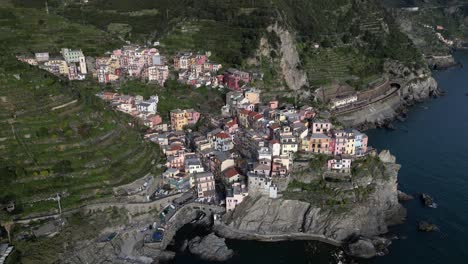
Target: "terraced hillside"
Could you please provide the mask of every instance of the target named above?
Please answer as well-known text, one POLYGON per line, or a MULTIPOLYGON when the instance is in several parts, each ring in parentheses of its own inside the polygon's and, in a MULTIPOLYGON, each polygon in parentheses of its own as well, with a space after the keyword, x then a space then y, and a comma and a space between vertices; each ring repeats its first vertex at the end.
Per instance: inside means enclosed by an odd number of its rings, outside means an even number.
POLYGON ((64 46, 79 47, 89 54, 103 52, 107 45, 119 44, 103 32, 88 26, 77 25, 53 15, 45 16, 41 11, 30 9, 19 9, 2 6, 0 10, 2 17, 0 21, 0 45, 1 49, 0 68, 0 202, 15 200, 17 207, 16 213, 25 215, 37 212, 54 211, 57 203, 49 199, 58 193, 62 193, 62 207, 69 208, 100 198, 107 198, 111 195, 112 187, 127 183, 143 176, 149 172, 156 172, 155 165, 161 162, 158 148, 154 145, 143 141, 140 128, 127 116, 107 108, 94 94, 99 89, 93 81, 75 83, 62 80, 43 71, 16 61, 14 55, 19 52, 53 50, 64 46), (90 42, 90 40, 103 42, 103 47, 90 42), (73 29, 74 33, 66 34, 73 29))

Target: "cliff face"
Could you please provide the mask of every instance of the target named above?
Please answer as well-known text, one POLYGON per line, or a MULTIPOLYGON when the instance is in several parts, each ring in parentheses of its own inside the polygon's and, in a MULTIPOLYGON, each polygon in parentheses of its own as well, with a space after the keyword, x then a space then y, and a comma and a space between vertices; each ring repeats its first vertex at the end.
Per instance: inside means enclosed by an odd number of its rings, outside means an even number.
POLYGON ((286 238, 303 238, 316 236, 330 241, 341 242, 351 235, 376 236, 387 232, 387 226, 400 222, 404 216, 404 208, 398 203, 397 192, 397 176, 400 166, 394 162, 394 157, 387 152, 382 152, 380 156, 384 166, 383 177, 374 177, 370 175, 361 180, 374 186, 373 191, 364 202, 354 203, 344 212, 336 212, 320 206, 297 200, 271 199, 264 197, 248 197, 226 220, 226 226, 221 225, 218 229, 223 236, 240 239, 256 239, 256 236, 264 238, 293 234, 286 238))
POLYGON ((341 115, 337 117, 340 122, 346 126, 368 128, 376 125, 381 126, 394 119, 400 114, 400 109, 406 106, 421 102, 439 94, 437 81, 433 78, 431 73, 428 69, 416 68, 410 68, 398 62, 392 61, 388 61, 384 66, 386 72, 390 80, 399 83, 401 87, 399 92, 393 96, 381 101, 372 104, 367 107, 360 109, 356 111, 341 115))
POLYGON ((277 25, 267 27, 268 32, 274 32, 278 36, 280 40, 280 44, 279 51, 281 55, 281 59, 280 64, 282 70, 282 74, 286 83, 289 88, 293 90, 297 90, 308 84, 306 73, 303 71, 298 69, 298 66, 301 64, 298 52, 296 48, 296 44, 295 40, 292 35, 289 31, 284 29, 277 25))

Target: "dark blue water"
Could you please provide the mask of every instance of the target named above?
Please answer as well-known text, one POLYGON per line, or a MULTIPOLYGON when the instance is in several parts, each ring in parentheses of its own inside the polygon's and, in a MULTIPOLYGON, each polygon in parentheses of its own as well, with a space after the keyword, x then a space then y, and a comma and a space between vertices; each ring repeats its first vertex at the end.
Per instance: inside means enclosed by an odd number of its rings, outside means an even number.
MULTIPOLYGON (((389 149, 397 158, 397 162, 402 165, 399 175, 400 189, 415 196, 422 192, 427 192, 435 199, 438 205, 437 209, 423 208, 418 198, 405 204, 409 214, 405 224, 392 228, 392 231, 405 238, 394 241, 390 248, 390 254, 367 261, 358 261, 362 263, 384 264, 391 263, 468 263, 468 97, 464 94, 468 92, 468 52, 457 52, 455 58, 467 67, 433 73, 440 87, 447 92, 445 96, 413 107, 404 123, 396 123, 397 130, 378 129, 367 132, 372 146, 379 149, 389 149), (417 230, 417 220, 428 220, 439 226, 441 232, 433 233, 422 233, 417 230)), ((228 241, 228 246, 236 251, 236 256, 228 263, 270 263, 330 263, 330 255, 333 250, 329 245, 298 241, 294 242, 264 243, 248 241, 228 241)), ((204 263, 191 255, 178 255, 175 263, 204 263)))

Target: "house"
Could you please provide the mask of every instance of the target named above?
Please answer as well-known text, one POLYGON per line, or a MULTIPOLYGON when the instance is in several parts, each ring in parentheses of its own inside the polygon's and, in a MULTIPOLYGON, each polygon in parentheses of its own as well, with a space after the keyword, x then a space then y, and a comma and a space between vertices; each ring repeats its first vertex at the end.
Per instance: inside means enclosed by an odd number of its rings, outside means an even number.
POLYGON ((35 58, 37 62, 45 62, 49 60, 49 53, 47 52, 38 52, 40 53, 35 53, 35 58))
POLYGON ((331 130, 332 126, 331 122, 327 120, 314 120, 312 123, 312 133, 321 133, 326 134, 331 130))
POLYGON ((73 63, 71 62, 78 63, 80 62, 80 58, 85 56, 81 50, 74 50, 66 48, 62 48, 60 52, 67 63, 73 63))
POLYGON ((214 142, 213 147, 215 150, 224 151, 228 151, 234 148, 234 145, 231 136, 224 132, 220 132, 214 136, 214 142))
POLYGON ((270 176, 271 172, 271 160, 266 159, 262 159, 255 163, 251 172, 252 173, 256 175, 270 176))
POLYGON ((153 95, 155 96, 150 96, 150 99, 145 101, 138 102, 136 105, 136 108, 139 112, 151 114, 156 114, 157 110, 157 105, 159 101, 159 99, 157 95, 153 95))
POLYGON ((267 177, 263 175, 258 175, 250 173, 248 175, 248 182, 249 190, 248 188, 249 195, 256 196, 260 195, 269 197, 270 198, 277 198, 278 196, 278 188, 272 181, 270 177, 267 177))
POLYGON ((337 157, 335 158, 327 161, 327 168, 330 170, 343 173, 349 173, 351 169, 351 159, 341 158, 342 157, 337 157))
POLYGON ((234 210, 237 205, 241 203, 246 196, 248 196, 248 191, 246 185, 242 183, 235 183, 230 187, 232 188, 227 189, 226 200, 226 211, 230 211, 234 210))
POLYGON ((165 82, 168 78, 169 74, 169 70, 167 65, 155 65, 157 66, 152 66, 147 68, 147 72, 148 80, 151 82, 156 82, 160 85, 163 86, 165 82))
POLYGON ((164 179, 168 178, 172 178, 176 177, 176 175, 180 173, 180 170, 176 168, 168 168, 162 175, 164 179))
POLYGON ((249 89, 250 90, 245 91, 244 96, 251 104, 255 105, 260 103, 260 91, 253 88, 249 89))
POLYGON ((229 87, 232 90, 240 90, 240 83, 241 81, 245 84, 249 83, 251 79, 250 74, 246 72, 231 68, 226 71, 224 75, 224 79, 223 80, 225 85, 229 87))
POLYGON ((186 172, 191 174, 204 172, 204 167, 203 167, 201 162, 197 156, 193 154, 186 154, 185 161, 185 170, 186 172))
POLYGON ((151 128, 155 128, 158 125, 162 123, 162 119, 160 115, 158 114, 151 114, 147 116, 146 115, 145 121, 145 125, 151 128))
POLYGON ((223 179, 227 181, 229 183, 236 182, 240 180, 241 175, 236 168, 232 167, 229 168, 222 172, 223 176, 223 179))
POLYGON ((191 178, 191 186, 196 188, 197 192, 199 198, 205 198, 214 197, 216 193, 215 192, 215 182, 213 173, 209 172, 204 172, 200 173, 195 173, 191 178))
POLYGON ((234 120, 228 121, 224 126, 224 128, 225 132, 231 135, 233 135, 239 128, 239 126, 237 122, 237 118, 234 118, 234 120))
POLYGON ((281 135, 280 139, 281 147, 281 153, 282 155, 287 154, 289 155, 294 153, 298 151, 299 149, 299 144, 297 141, 296 137, 292 136, 294 135, 289 135, 285 134, 287 135, 281 135))
POLYGON ((280 140, 270 140, 269 145, 269 149, 270 147, 273 156, 279 156, 281 153, 281 145, 279 141, 280 140))
POLYGON ((356 156, 361 156, 366 154, 367 152, 368 137, 367 135, 356 130, 353 130, 354 135, 355 139, 355 151, 354 151, 356 156))
POLYGON ((341 97, 338 97, 331 99, 330 104, 331 109, 335 109, 341 107, 357 102, 357 98, 358 99, 356 94, 353 95, 341 97))
POLYGON ((329 148, 330 142, 330 137, 324 134, 312 134, 302 143, 306 142, 307 146, 305 149, 304 144, 302 145, 304 151, 317 154, 329 154, 330 152, 330 146, 329 148))
POLYGON ((238 113, 238 118, 239 124, 241 127, 248 128, 249 126, 249 114, 253 111, 251 111, 244 109, 240 109, 238 113))
POLYGON ((262 159, 272 160, 272 152, 269 147, 261 147, 258 151, 258 160, 264 160, 262 159))
POLYGON ((173 130, 179 131, 183 130, 185 126, 190 125, 195 125, 198 121, 200 117, 200 113, 192 109, 183 110, 179 109, 175 109, 170 112, 171 122, 171 126, 173 130))

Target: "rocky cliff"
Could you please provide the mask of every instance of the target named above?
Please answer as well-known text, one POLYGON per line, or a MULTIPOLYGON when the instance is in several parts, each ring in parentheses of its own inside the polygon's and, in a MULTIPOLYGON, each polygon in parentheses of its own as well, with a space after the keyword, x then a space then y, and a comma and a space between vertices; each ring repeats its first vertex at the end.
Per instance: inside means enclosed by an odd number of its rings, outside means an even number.
POLYGON ((266 197, 248 197, 235 211, 216 227, 218 233, 228 238, 245 239, 275 240, 286 239, 312 239, 316 238, 334 244, 341 243, 351 236, 361 235, 368 237, 386 233, 388 226, 401 222, 405 215, 405 209, 398 203, 397 176, 400 166, 396 164, 394 157, 390 155, 387 150, 378 155, 383 165, 381 175, 366 175, 353 184, 373 186, 372 191, 365 200, 349 204, 347 210, 339 212, 323 206, 303 201, 281 199, 270 199, 266 197))
POLYGON ((282 75, 288 87, 293 90, 298 90, 304 86, 307 86, 308 84, 306 73, 302 70, 297 69, 301 63, 298 52, 296 48, 296 42, 293 35, 287 30, 275 24, 267 28, 267 32, 274 32, 278 37, 280 41, 279 46, 279 52, 281 57, 280 64, 282 72, 282 75))
POLYGON ((378 102, 373 103, 365 107, 358 110, 337 116, 339 121, 346 126, 353 127, 360 127, 364 129, 376 126, 383 126, 392 121, 408 106, 427 100, 432 97, 440 95, 440 91, 438 87, 437 81, 433 78, 431 73, 428 68, 414 67, 409 67, 395 61, 387 61, 384 66, 385 71, 389 79, 400 85, 400 90, 394 95, 378 102))

